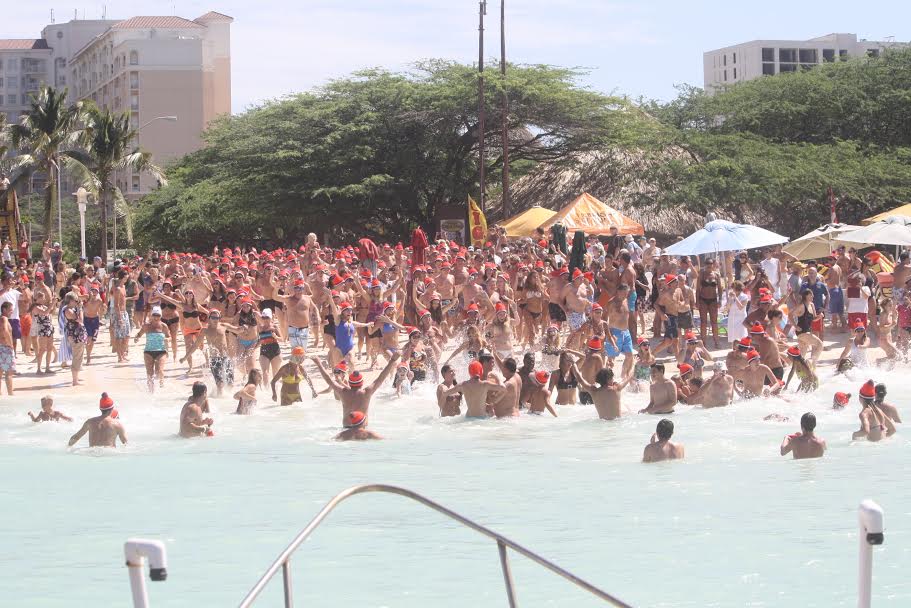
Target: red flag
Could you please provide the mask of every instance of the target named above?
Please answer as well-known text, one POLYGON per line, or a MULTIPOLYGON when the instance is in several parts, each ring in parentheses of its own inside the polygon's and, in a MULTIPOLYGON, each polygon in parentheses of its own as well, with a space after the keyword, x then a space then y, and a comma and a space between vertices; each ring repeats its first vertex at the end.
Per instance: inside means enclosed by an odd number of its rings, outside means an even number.
POLYGON ((836 201, 833 189, 830 186, 827 190, 827 194, 830 205, 830 219, 832 224, 838 223, 836 212, 836 201))

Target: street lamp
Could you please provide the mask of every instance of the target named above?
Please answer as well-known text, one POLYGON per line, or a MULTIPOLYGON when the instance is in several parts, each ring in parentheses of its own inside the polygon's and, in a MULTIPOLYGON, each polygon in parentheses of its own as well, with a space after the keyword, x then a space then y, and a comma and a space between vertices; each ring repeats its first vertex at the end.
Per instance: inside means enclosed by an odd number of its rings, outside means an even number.
MULTIPOLYGON (((61 174, 60 165, 53 159, 49 159, 52 164, 56 169, 57 187, 58 220, 58 239, 62 240, 62 222, 61 199, 61 174)), ((58 160, 59 162, 59 155, 58 160)))
POLYGON ((164 120, 172 122, 176 122, 179 117, 171 115, 169 116, 160 116, 152 119, 141 125, 137 130, 137 132, 139 131, 149 124, 158 120, 164 120))
POLYGON ((76 197, 78 205, 80 217, 81 243, 81 257, 86 259, 85 215, 89 192, 83 187, 81 185, 73 195, 76 197))

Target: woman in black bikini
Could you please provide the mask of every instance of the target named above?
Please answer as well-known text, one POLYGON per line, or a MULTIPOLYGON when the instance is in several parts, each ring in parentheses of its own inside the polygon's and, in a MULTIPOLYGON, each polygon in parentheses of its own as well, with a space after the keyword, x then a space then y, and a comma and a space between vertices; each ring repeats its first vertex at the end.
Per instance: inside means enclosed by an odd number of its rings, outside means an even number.
POLYGON ((814 369, 817 362, 823 351, 823 343, 813 332, 813 326, 817 321, 818 316, 813 299, 814 295, 811 290, 806 289, 800 292, 800 302, 791 313, 791 322, 795 327, 799 347, 802 355, 811 365, 814 369))
POLYGON ((535 345, 540 325, 542 321, 542 315, 548 295, 546 290, 541 281, 540 274, 536 272, 530 272, 527 277, 523 286, 523 293, 519 301, 519 306, 522 311, 522 341, 524 347, 529 348, 535 345))
POLYGON ((573 405, 577 403, 577 390, 578 384, 574 373, 572 369, 573 365, 573 361, 569 354, 565 352, 560 353, 558 369, 553 372, 550 377, 549 388, 550 391, 557 389, 556 405, 573 405))
POLYGON ((702 343, 706 341, 708 327, 710 326, 715 348, 719 348, 717 335, 718 313, 721 296, 720 275, 717 271, 717 265, 715 259, 708 259, 699 273, 697 280, 698 289, 697 294, 697 303, 700 316, 700 336, 702 343))
POLYGON ((172 360, 176 362, 177 356, 177 344, 178 324, 180 320, 177 310, 177 305, 174 300, 176 295, 172 288, 172 281, 167 279, 162 282, 161 290, 156 294, 156 298, 152 299, 150 303, 152 305, 160 304, 162 311, 162 322, 168 326, 170 335, 172 360))

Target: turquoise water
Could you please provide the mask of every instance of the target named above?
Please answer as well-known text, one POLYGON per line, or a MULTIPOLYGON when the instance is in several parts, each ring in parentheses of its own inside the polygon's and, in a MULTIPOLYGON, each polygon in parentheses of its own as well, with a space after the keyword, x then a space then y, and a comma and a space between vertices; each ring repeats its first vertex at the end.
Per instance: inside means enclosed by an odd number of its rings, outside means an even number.
MULTIPOLYGON (((591 405, 559 408, 560 418, 524 416, 514 420, 473 422, 439 419, 430 388, 398 401, 382 389, 371 410, 371 424, 387 441, 340 444, 331 440, 339 428, 340 406, 326 398, 290 408, 272 407, 262 394, 255 416, 235 417, 231 400, 216 400, 216 438, 184 441, 176 437, 178 413, 189 384, 179 382, 153 400, 139 390, 115 396, 131 443, 124 450, 66 449, 66 441, 78 424, 30 424, 24 412, 38 408, 36 395, 5 398, 0 406, 0 466, 4 481, 0 527, 0 606, 125 606, 130 597, 121 544, 130 535, 164 539, 169 551, 169 580, 150 584, 152 606, 235 606, 289 541, 337 491, 359 483, 380 482, 406 486, 512 538, 635 606, 780 606, 792 601, 806 607, 854 606, 856 602, 857 540, 856 506, 862 498, 874 498, 885 509, 886 539, 874 556, 874 605, 911 606, 908 482, 903 480, 909 448, 906 432, 878 444, 850 441, 859 405, 837 412, 829 409, 833 390, 857 391, 861 377, 825 383, 818 396, 758 402, 712 411, 684 408, 673 416, 688 461, 643 465, 638 460, 658 419, 635 415, 618 422, 598 421, 591 405), (830 451, 824 460, 795 462, 778 456, 779 442, 808 408, 816 412, 830 451), (762 422, 771 411, 793 416, 790 423, 762 422)), ((495 544, 400 497, 372 494, 346 501, 292 559, 297 606, 503 606, 505 596, 495 544)), ((603 604, 528 561, 514 555, 512 562, 520 606, 594 606, 603 604)), ((97 394, 74 401, 58 396, 56 407, 80 420, 97 412, 97 394)), ((910 383, 903 373, 881 374, 900 409, 910 383)), ((281 582, 279 575, 258 605, 280 605, 281 582)), ((645 405, 646 395, 628 395, 625 400, 633 410, 645 405)))

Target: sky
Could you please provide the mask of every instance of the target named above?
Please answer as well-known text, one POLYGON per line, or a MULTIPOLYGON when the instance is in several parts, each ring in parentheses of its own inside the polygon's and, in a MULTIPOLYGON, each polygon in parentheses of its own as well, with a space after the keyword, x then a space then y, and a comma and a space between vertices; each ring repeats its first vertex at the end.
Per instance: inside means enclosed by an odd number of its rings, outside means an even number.
MULTIPOLYGON (((760 3, 744 3, 731 0, 506 0, 508 62, 585 68, 589 72, 580 83, 600 92, 666 100, 675 97, 675 85, 686 83, 702 86, 702 53, 709 50, 755 39, 805 39, 835 32, 856 33, 861 39, 880 40, 893 35, 897 41, 911 41, 911 1, 887 0, 874 4, 840 0, 765 0, 760 3)), ((232 103, 235 114, 266 100, 306 90, 364 67, 404 69, 413 61, 436 57, 476 64, 478 56, 478 1, 472 0, 193 0, 156 2, 127 0, 100 2, 31 0, 19 3, 0 20, 0 37, 38 37, 53 8, 58 22, 73 19, 74 9, 87 19, 100 18, 105 7, 109 19, 145 15, 175 14, 192 19, 212 9, 232 16, 232 103)), ((486 21, 485 58, 499 57, 499 0, 489 0, 486 21)))

